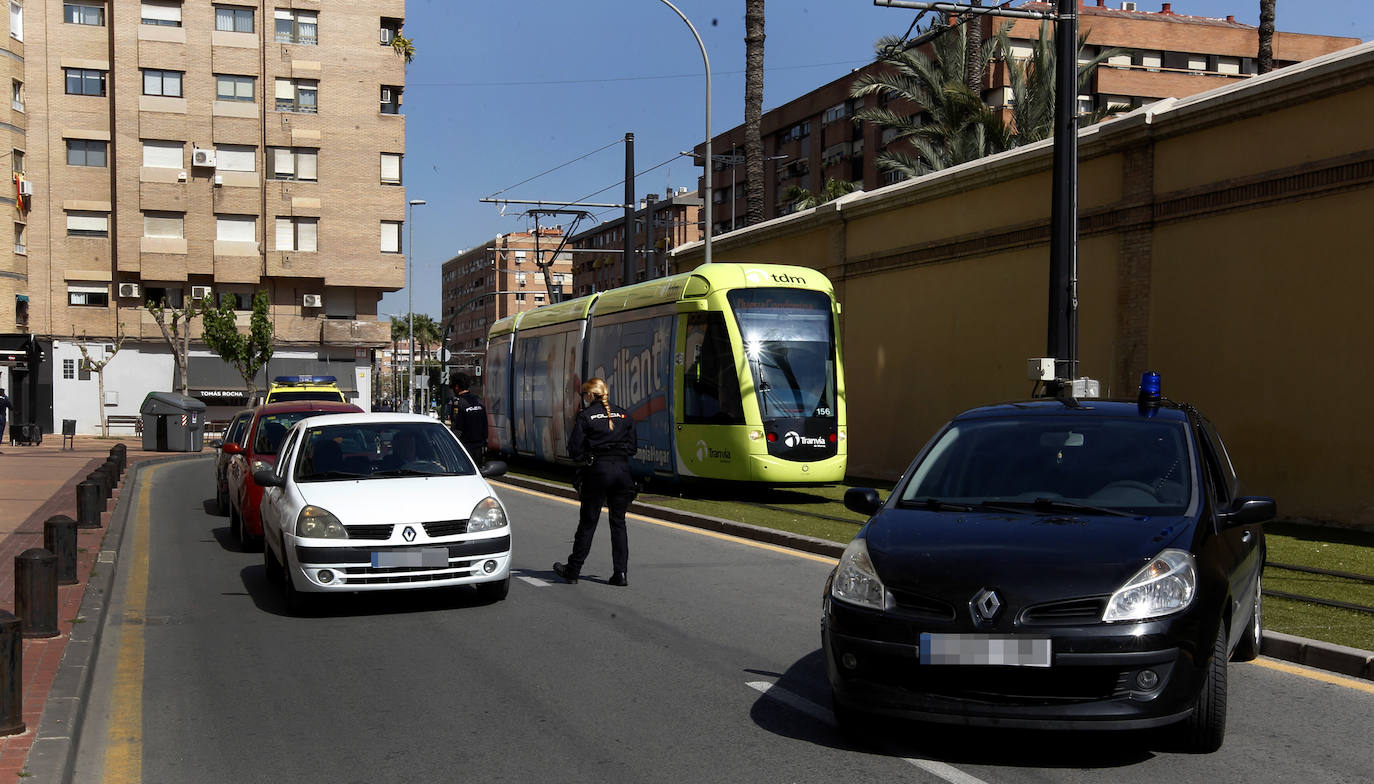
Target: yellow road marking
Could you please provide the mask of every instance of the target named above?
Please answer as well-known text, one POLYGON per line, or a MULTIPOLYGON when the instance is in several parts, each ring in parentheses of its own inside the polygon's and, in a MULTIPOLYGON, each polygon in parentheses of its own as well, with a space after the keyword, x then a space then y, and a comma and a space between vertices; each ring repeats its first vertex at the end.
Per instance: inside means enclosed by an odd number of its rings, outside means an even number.
POLYGON ((1252 661, 1253 664, 1270 669, 1334 685, 1341 686, 1374 695, 1374 682, 1364 681, 1345 676, 1308 668, 1273 659, 1262 658, 1252 661))
MULTIPOLYGON (((776 545, 756 541, 718 532, 648 517, 630 512, 626 518, 655 525, 740 544, 755 548, 831 565, 838 563, 838 559, 776 545)), ((578 501, 512 485, 500 485, 504 489, 509 489, 574 506, 580 506, 578 501)))
POLYGON ((121 628, 114 686, 112 694, 102 781, 108 784, 137 784, 142 779, 142 702, 145 646, 143 621, 146 613, 149 567, 150 495, 153 476, 162 466, 149 466, 140 477, 140 489, 137 508, 128 523, 134 526, 134 538, 127 584, 124 623, 121 628))

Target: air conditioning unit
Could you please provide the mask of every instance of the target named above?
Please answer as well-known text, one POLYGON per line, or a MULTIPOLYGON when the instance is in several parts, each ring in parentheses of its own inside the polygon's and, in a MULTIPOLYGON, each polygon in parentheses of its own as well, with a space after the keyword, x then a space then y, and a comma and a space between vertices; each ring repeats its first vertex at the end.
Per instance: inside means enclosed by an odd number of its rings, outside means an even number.
POLYGON ((303 307, 312 308, 318 308, 322 307, 322 296, 319 294, 304 294, 302 300, 303 307))
POLYGON ((381 102, 388 104, 393 103, 393 92, 391 88, 387 87, 383 87, 381 90, 381 102))
POLYGON ((118 296, 121 298, 136 298, 140 296, 140 286, 135 283, 120 283, 118 286, 118 296))
POLYGON ((1137 11, 1137 2, 1129 0, 1125 0, 1121 5, 1121 9, 1127 11, 1137 11))
POLYGON ((203 167, 214 168, 216 165, 216 153, 214 149, 193 148, 192 165, 195 167, 203 167))
POLYGON ((205 300, 211 297, 211 286, 191 286, 191 300, 205 300))
POLYGON ((390 28, 384 27, 380 29, 379 39, 381 44, 386 45, 390 45, 396 35, 396 31, 390 28))
POLYGON ((217 186, 223 186, 223 179, 222 175, 217 173, 214 177, 214 184, 217 186))
POLYGON ((34 191, 33 182, 25 180, 20 182, 20 195, 29 196, 33 195, 34 191))

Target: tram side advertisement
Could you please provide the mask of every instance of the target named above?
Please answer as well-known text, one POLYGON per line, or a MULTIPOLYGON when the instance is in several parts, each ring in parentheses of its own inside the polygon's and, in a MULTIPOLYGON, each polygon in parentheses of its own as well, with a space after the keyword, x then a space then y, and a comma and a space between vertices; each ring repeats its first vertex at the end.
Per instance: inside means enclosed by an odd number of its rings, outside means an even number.
POLYGON ((673 474, 672 448, 671 353, 674 319, 671 314, 594 326, 589 341, 589 375, 605 379, 610 389, 612 402, 628 411, 636 423, 638 450, 631 463, 637 473, 673 474))

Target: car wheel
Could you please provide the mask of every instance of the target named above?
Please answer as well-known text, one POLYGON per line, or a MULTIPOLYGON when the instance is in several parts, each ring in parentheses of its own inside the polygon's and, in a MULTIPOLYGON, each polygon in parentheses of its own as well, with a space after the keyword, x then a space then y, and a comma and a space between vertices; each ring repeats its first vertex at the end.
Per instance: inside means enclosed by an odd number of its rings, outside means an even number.
POLYGON ((495 582, 480 583, 476 585, 477 593, 481 599, 492 602, 504 600, 508 596, 510 585, 510 578, 508 575, 505 579, 495 582))
POLYGON ((1262 646, 1262 578, 1257 574, 1255 581, 1252 613, 1244 635, 1238 643, 1232 657, 1233 661, 1243 662, 1255 660, 1260 655, 1262 646))
POLYGON ((269 583, 278 584, 282 582, 284 572, 283 565, 272 548, 264 544, 263 553, 263 559, 266 577, 269 583))
POLYGON ((1223 744, 1226 726, 1227 700, 1227 654, 1226 650, 1227 634, 1226 626, 1222 624, 1217 636, 1202 687, 1197 697, 1192 715, 1180 724, 1186 750, 1195 753, 1209 753, 1217 751, 1223 744))
POLYGON ((224 515, 231 513, 227 490, 217 488, 216 496, 217 514, 224 515))

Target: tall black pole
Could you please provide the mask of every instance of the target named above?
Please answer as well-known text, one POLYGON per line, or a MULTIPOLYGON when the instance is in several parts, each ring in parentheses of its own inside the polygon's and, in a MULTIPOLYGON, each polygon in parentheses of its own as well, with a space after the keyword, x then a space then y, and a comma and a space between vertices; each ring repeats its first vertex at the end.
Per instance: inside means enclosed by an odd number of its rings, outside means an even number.
POLYGON ((625 133, 624 228, 623 258, 624 286, 637 282, 636 270, 634 212, 635 200, 634 161, 634 133, 625 133))
POLYGON ((1054 138, 1048 334, 1048 355, 1056 358, 1056 375, 1064 380, 1077 376, 1077 192, 1078 170, 1077 137, 1077 0, 1059 0, 1055 34, 1056 56, 1054 138))

